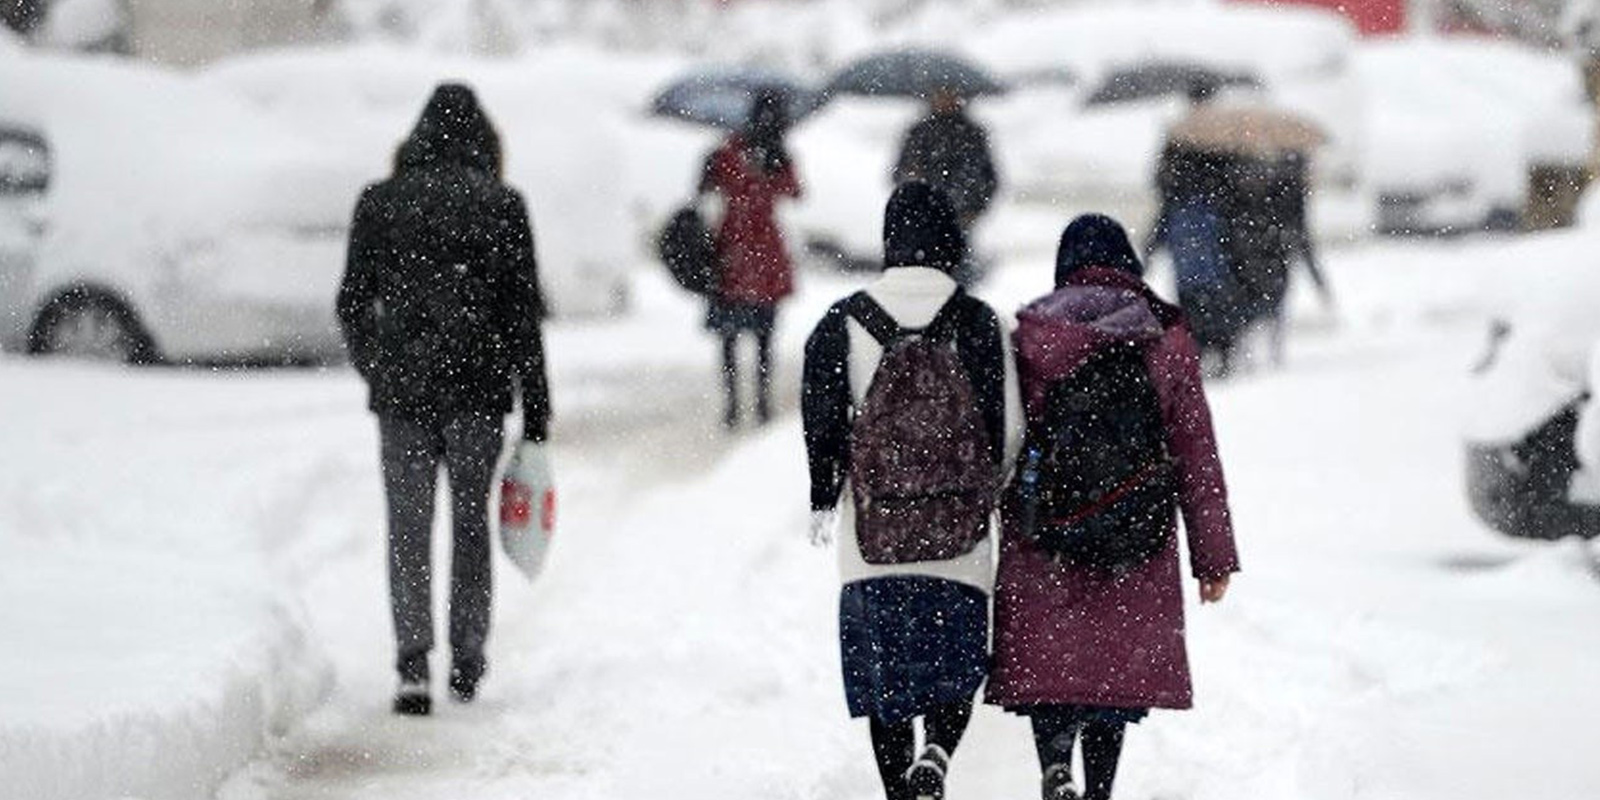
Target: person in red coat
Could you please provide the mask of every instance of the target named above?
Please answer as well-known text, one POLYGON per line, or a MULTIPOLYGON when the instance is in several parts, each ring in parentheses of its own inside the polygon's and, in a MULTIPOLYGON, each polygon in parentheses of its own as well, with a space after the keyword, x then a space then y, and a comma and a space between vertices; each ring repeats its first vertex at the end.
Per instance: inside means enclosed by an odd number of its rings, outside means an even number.
POLYGON ((724 422, 729 429, 736 427, 739 420, 738 340, 743 332, 753 333, 758 348, 755 415, 762 424, 770 418, 771 344, 777 304, 793 292, 793 267, 774 211, 779 197, 799 198, 802 190, 783 139, 788 126, 787 102, 782 92, 770 90, 757 93, 747 126, 728 137, 706 162, 699 192, 721 194, 724 212, 714 234, 720 274, 708 311, 707 326, 721 335, 726 399, 724 422))
MULTIPOLYGON (((1109 799, 1127 723, 1140 721, 1151 708, 1189 709, 1193 702, 1186 649, 1177 521, 1174 517, 1164 548, 1148 561, 1114 573, 1051 558, 1020 525, 1015 503, 1004 512, 995 601, 994 659, 985 701, 1030 717, 1043 773, 1043 797, 1052 800, 1079 797, 1072 783, 1072 749, 1082 737, 1086 800, 1109 799)), ((1119 343, 1139 344, 1159 404, 1168 452, 1173 461, 1190 565, 1202 602, 1220 602, 1239 567, 1221 465, 1201 379, 1199 351, 1181 310, 1159 299, 1141 278, 1142 268, 1121 226, 1105 216, 1087 215, 1074 221, 1063 234, 1057 260, 1056 291, 1021 309, 1015 342, 1026 412, 1031 424, 1043 410, 1048 382, 1040 376, 1066 374, 1100 348, 1119 343)))

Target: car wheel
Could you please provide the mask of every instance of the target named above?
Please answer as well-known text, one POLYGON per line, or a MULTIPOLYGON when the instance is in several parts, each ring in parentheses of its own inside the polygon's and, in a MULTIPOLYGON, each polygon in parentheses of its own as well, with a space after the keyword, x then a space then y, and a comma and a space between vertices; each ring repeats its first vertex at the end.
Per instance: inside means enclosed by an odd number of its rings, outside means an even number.
POLYGON ((28 350, 31 354, 64 356, 72 358, 134 364, 151 363, 157 360, 153 343, 134 312, 124 302, 104 292, 86 288, 68 290, 49 302, 39 313, 30 333, 28 350))

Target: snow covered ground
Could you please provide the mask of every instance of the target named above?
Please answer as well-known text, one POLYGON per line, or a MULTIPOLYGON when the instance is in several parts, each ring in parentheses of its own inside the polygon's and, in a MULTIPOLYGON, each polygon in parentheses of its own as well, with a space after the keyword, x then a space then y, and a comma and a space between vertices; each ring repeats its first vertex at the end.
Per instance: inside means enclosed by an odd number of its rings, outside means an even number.
MULTIPOLYGON (((530 588, 500 561, 490 676, 475 706, 443 705, 431 720, 396 719, 386 711, 392 685, 376 438, 356 377, 346 370, 239 372, 113 369, 0 358, 0 641, 0 797, 287 798, 873 798, 878 790, 862 724, 845 720, 836 659, 834 559, 804 545, 804 470, 794 398, 800 341, 825 304, 851 287, 843 278, 813 274, 781 325, 783 415, 768 429, 725 438, 717 428, 712 344, 697 328, 699 309, 649 272, 635 280, 638 313, 622 320, 559 323, 550 334, 562 527, 544 579, 530 588)), ((1191 610, 1198 710, 1155 714, 1130 735, 1118 796, 1136 798, 1407 798, 1584 800, 1600 795, 1600 777, 1586 757, 1600 741, 1593 655, 1600 651, 1600 595, 1589 553, 1579 545, 1532 546, 1499 539, 1469 517, 1461 486, 1459 433, 1469 406, 1467 373, 1511 267, 1537 257, 1539 245, 1474 241, 1377 246, 1327 254, 1342 306, 1336 319, 1299 296, 1289 364, 1213 387, 1212 401, 1236 506, 1244 569, 1225 605, 1191 610)), ((1037 771, 1022 723, 985 709, 955 760, 951 798, 1035 797, 1037 771)), ((984 293, 1006 310, 1044 288, 1048 259, 1014 252, 984 293)), ((1583 252, 1570 237, 1548 252, 1583 252)))

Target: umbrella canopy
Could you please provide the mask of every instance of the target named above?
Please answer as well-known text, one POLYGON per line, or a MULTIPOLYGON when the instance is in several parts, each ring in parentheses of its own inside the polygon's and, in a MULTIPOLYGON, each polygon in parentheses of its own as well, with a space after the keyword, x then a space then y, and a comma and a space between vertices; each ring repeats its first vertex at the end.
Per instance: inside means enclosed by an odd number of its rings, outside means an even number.
POLYGON ((827 94, 843 93, 873 96, 894 96, 927 99, 941 91, 947 91, 966 97, 1004 94, 1006 86, 979 67, 959 57, 944 53, 922 50, 899 50, 865 57, 840 70, 828 84, 827 94))
POLYGON ((776 90, 788 100, 790 124, 800 121, 820 106, 821 95, 795 79, 779 71, 762 68, 719 68, 698 71, 680 78, 659 92, 650 103, 651 114, 729 130, 741 129, 748 120, 756 94, 763 90, 776 90))
POLYGON ((1228 72, 1198 63, 1159 61, 1150 61, 1114 69, 1084 102, 1088 106, 1130 102, 1172 96, 1187 96, 1194 87, 1209 86, 1214 88, 1235 87, 1261 88, 1262 84, 1256 76, 1241 72, 1228 72))
POLYGON ((1167 132, 1169 141, 1202 149, 1238 153, 1251 156, 1269 157, 1288 152, 1309 152, 1326 142, 1326 136, 1320 127, 1307 119, 1286 111, 1263 107, 1206 106, 1194 110, 1167 132))

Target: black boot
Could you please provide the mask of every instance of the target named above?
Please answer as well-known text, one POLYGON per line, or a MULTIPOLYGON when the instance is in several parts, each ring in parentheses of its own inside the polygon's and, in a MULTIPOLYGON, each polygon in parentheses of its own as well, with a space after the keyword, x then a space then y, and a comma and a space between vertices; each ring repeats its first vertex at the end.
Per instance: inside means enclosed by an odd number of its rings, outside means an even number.
POLYGON ((452 667, 449 683, 452 698, 458 703, 470 703, 475 699, 479 684, 485 671, 485 665, 480 661, 469 661, 457 661, 452 667))
POLYGON ((427 683, 423 681, 402 680, 396 692, 392 707, 393 713, 406 716, 428 716, 431 712, 431 699, 427 683))
POLYGON ((1080 800, 1080 796, 1075 787, 1070 763, 1063 764, 1053 764, 1044 770, 1042 781, 1042 800, 1080 800))
POLYGON ((930 744, 906 774, 906 782, 912 800, 943 800, 945 793, 945 783, 949 757, 941 747, 930 744))

